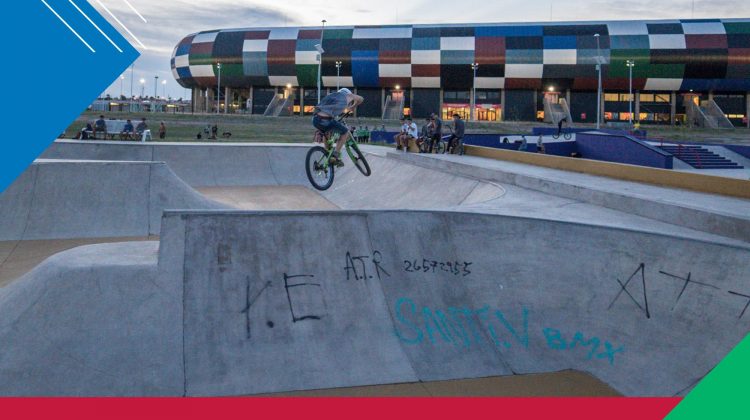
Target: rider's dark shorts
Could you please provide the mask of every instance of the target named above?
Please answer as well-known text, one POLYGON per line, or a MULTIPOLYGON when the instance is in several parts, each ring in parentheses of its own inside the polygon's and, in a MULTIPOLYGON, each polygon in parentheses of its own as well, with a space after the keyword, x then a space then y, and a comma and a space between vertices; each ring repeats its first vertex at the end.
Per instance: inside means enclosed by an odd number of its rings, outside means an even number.
POLYGON ((342 135, 346 134, 350 130, 342 124, 334 119, 328 119, 315 115, 313 118, 312 123, 315 128, 325 133, 333 132, 342 135))

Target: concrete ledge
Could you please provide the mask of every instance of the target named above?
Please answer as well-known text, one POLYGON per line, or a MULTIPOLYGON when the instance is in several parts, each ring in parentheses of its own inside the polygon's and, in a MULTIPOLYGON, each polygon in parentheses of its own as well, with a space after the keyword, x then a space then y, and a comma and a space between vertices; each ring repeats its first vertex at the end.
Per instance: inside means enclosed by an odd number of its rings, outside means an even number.
POLYGON ((750 199, 750 181, 660 169, 624 164, 538 154, 489 148, 477 146, 465 146, 467 155, 534 165, 550 168, 576 172, 667 187, 685 189, 700 192, 750 199))
MULTIPOLYGON (((748 210, 745 214, 741 211, 745 203, 734 198, 714 197, 725 202, 714 206, 705 206, 707 199, 714 198, 689 191, 667 190, 673 196, 668 199, 662 199, 659 195, 662 191, 651 191, 661 188, 654 186, 642 186, 649 191, 637 191, 632 188, 633 184, 608 180, 600 186, 590 180, 572 180, 545 174, 531 174, 518 171, 513 168, 503 169, 495 164, 483 166, 477 162, 439 158, 432 158, 423 155, 391 153, 388 157, 424 167, 471 178, 508 184, 553 195, 628 213, 679 226, 743 241, 750 242, 750 202, 746 206, 748 210), (695 205, 698 200, 703 202, 703 206, 695 205)), ((519 152, 507 152, 534 158, 572 160, 572 159, 555 157, 519 152)), ((625 167, 630 165, 610 164, 625 167)))

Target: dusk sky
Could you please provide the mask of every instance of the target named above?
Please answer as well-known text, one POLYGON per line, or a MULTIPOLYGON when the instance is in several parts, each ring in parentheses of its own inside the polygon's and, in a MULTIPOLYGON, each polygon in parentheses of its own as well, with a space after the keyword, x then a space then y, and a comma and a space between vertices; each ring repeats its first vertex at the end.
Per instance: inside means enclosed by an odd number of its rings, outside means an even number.
MULTIPOLYGON (((158 96, 163 94, 162 80, 167 80, 166 91, 169 96, 178 97, 190 96, 175 82, 170 69, 170 58, 174 47, 182 38, 190 33, 213 29, 280 26, 319 26, 322 19, 326 19, 331 26, 365 24, 522 22, 605 20, 666 19, 689 18, 750 18, 750 0, 635 0, 621 1, 599 0, 504 0, 500 1, 476 0, 445 1, 441 0, 418 0, 407 2, 400 0, 339 0, 317 1, 293 0, 282 1, 260 0, 245 1, 233 0, 166 0, 158 2, 142 0, 128 0, 148 22, 143 22, 124 0, 101 0, 148 49, 143 48, 108 16, 96 1, 90 1, 143 55, 135 62, 133 94, 139 95, 141 91, 139 79, 146 79, 145 91, 147 95, 154 95, 154 76, 159 76, 158 96)), ((118 97, 121 89, 126 96, 130 94, 130 70, 122 83, 118 78, 105 92, 118 97)))

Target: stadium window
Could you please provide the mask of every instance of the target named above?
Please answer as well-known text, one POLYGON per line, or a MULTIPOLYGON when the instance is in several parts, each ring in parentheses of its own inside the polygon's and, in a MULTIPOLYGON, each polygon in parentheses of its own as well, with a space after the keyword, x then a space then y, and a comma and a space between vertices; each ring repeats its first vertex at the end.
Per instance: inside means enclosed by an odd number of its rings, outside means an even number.
POLYGON ((670 95, 658 94, 655 96, 654 102, 661 103, 669 103, 670 101, 670 95))
POLYGON ((605 94, 605 101, 608 102, 617 102, 620 100, 618 94, 605 94))
POLYGON ((641 94, 640 97, 640 101, 643 102, 647 102, 649 103, 654 102, 654 95, 652 94, 641 94))

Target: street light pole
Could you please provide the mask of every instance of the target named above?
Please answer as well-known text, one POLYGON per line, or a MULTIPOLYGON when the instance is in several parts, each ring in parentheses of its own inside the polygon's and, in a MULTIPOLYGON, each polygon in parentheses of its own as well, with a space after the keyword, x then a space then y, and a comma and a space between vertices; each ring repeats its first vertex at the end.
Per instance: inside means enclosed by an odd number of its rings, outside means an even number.
POLYGON ((141 97, 140 95, 141 101, 145 95, 145 86, 146 80, 142 78, 140 79, 141 89, 141 97))
POLYGON ((598 72, 598 78, 597 101, 597 113, 596 130, 600 129, 601 119, 601 110, 602 88, 602 71, 603 57, 601 56, 600 43, 600 34, 597 33, 593 35, 596 39, 597 45, 597 64, 596 68, 598 72))
POLYGON ((159 77, 157 74, 155 77, 154 94, 154 95, 155 100, 158 96, 158 81, 159 77))
POLYGON ((336 61, 337 75, 337 91, 340 90, 340 71, 342 64, 342 62, 340 61, 336 61))
POLYGON ((479 67, 479 63, 472 63, 473 77, 472 92, 472 96, 470 106, 470 120, 475 121, 476 96, 476 83, 477 71, 479 67))
POLYGON ((321 89, 322 67, 322 55, 324 52, 323 46, 323 42, 326 20, 322 20, 322 25, 320 43, 317 48, 318 54, 318 67, 317 86, 317 90, 318 104, 321 100, 321 89))
POLYGON ((130 99, 132 99, 134 95, 133 96, 134 90, 134 62, 131 66, 131 72, 130 91, 130 99))
POLYGON ((167 84, 167 80, 163 80, 162 82, 163 88, 163 96, 166 100, 167 96, 166 91, 167 84))
POLYGON ((121 82, 120 97, 118 99, 122 98, 123 94, 124 81, 125 77, 126 76, 122 75, 120 77, 121 82))
POLYGON ((633 126, 633 111, 632 107, 633 99, 633 90, 632 86, 633 74, 634 60, 626 60, 626 64, 629 69, 629 115, 631 130, 633 126))
POLYGON ((220 101, 221 89, 221 70, 222 66, 221 63, 217 63, 218 76, 217 97, 217 109, 216 113, 218 114, 220 113, 221 99, 220 101))

